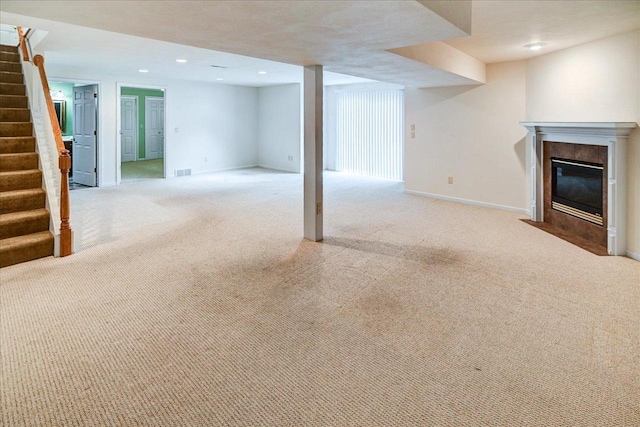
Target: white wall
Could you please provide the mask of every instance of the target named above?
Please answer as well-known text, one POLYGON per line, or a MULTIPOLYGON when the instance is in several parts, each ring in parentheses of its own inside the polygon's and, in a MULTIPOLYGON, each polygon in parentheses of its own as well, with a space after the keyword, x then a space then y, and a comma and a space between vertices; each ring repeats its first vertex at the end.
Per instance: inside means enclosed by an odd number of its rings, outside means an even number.
POLYGON ((405 88, 405 189, 409 192, 414 192, 498 206, 522 211, 526 210, 525 140, 527 132, 518 122, 525 120, 525 63, 520 61, 487 65, 487 84, 480 86, 471 86, 425 89, 405 88), (415 124, 416 139, 411 139, 411 124, 415 124), (448 177, 453 177, 453 184, 448 184, 448 177))
POLYGON ((258 164, 263 167, 285 171, 299 173, 301 161, 301 92, 300 83, 258 88, 258 164))
POLYGON ((192 168, 192 173, 197 173, 243 167, 255 166, 258 162, 258 88, 190 82, 179 82, 168 87, 167 142, 171 151, 167 161, 172 161, 168 171, 172 172, 176 169, 192 168))
POLYGON ((98 181, 100 186, 115 185, 119 160, 116 153, 118 138, 117 120, 118 83, 132 87, 156 86, 166 89, 166 145, 165 156, 167 177, 173 177, 176 169, 191 168, 193 173, 253 166, 258 164, 258 88, 178 80, 155 79, 150 77, 136 79, 110 75, 108 71, 103 74, 62 67, 47 67, 49 80, 63 80, 98 83, 100 87, 99 99, 98 160, 98 181))
MULTIPOLYGON (((640 123, 640 31, 634 31, 545 55, 529 60, 527 64, 527 101, 526 115, 528 121, 557 121, 561 122, 584 121, 603 122, 612 121, 640 123)), ((628 200, 627 242, 628 250, 640 255, 640 129, 636 128, 630 136, 628 147, 627 166, 628 200)))

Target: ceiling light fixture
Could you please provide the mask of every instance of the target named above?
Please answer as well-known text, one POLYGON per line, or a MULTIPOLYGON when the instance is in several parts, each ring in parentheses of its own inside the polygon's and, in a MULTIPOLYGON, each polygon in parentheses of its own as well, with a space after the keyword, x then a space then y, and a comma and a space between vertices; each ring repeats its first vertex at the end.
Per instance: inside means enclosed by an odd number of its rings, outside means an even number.
POLYGON ((533 43, 523 46, 526 48, 533 51, 539 50, 546 44, 542 43, 533 43))
POLYGON ((176 59, 176 62, 179 63, 185 63, 188 61, 185 59, 176 59))
POLYGON ((268 73, 265 71, 259 71, 258 74, 262 75, 266 75, 268 73))
POLYGON ((150 71, 146 69, 139 69, 138 71, 141 73, 147 73, 150 71))
POLYGON ((217 81, 222 81, 225 79, 218 77, 220 78, 216 78, 217 81))

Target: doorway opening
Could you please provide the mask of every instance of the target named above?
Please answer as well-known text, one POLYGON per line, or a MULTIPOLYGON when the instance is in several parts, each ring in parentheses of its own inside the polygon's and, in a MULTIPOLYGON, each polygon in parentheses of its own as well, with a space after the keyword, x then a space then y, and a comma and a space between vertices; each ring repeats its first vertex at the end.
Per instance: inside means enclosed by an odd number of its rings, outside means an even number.
POLYGON ((99 114, 99 84, 88 84, 84 82, 62 81, 50 81, 49 85, 64 143, 71 156, 71 168, 69 172, 69 185, 71 190, 99 186, 98 156, 99 114))
POLYGON ((160 179, 165 177, 165 155, 164 151, 165 141, 165 94, 164 89, 145 88, 129 86, 119 86, 120 126, 120 182, 128 182, 152 179, 160 179))

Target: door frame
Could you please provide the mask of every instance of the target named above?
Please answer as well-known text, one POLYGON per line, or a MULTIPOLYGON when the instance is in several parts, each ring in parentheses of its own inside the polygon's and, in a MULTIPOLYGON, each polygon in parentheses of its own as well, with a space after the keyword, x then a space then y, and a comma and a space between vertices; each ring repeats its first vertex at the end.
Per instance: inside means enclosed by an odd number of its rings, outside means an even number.
MULTIPOLYGON (((134 161, 139 160, 138 152, 139 138, 139 126, 140 122, 138 101, 139 101, 138 97, 131 95, 124 95, 120 97, 120 108, 122 114, 122 106, 121 104, 123 99, 125 98, 134 100, 135 107, 136 127, 136 148, 134 151, 134 161)), ((122 137, 122 133, 119 133, 120 137, 122 137)), ((121 158, 120 160, 121 164, 122 162, 121 158)), ((119 119, 122 121, 122 118, 119 119)), ((122 150, 122 147, 119 148, 122 150)))
POLYGON ((100 187, 104 185, 109 185, 104 183, 103 169, 102 166, 104 158, 102 151, 102 145, 101 143, 103 127, 101 118, 103 93, 102 90, 102 84, 100 81, 92 80, 86 80, 70 78, 65 78, 52 76, 47 79, 52 82, 72 83, 77 86, 96 85, 98 95, 96 105, 96 166, 96 187, 100 187))
POLYGON ((167 166, 168 162, 167 149, 167 121, 168 91, 166 86, 152 85, 138 83, 116 82, 116 162, 117 166, 116 175, 116 185, 121 185, 121 132, 121 89, 125 87, 145 89, 151 89, 162 90, 164 93, 164 115, 165 133, 163 141, 163 179, 167 179, 167 166))

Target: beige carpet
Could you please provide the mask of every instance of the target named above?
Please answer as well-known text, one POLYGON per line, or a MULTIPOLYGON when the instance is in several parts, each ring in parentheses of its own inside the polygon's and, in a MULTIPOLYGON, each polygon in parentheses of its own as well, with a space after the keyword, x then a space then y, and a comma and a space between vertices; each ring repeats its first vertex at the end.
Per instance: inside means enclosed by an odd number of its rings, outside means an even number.
POLYGON ((48 258, 0 270, 0 303, 2 424, 8 426, 619 426, 640 426, 640 263, 623 257, 599 257, 519 221, 522 215, 403 194, 401 184, 327 173, 325 183, 325 242, 302 241, 302 178, 298 175, 254 170, 132 183, 125 186, 90 189, 71 193, 77 253, 65 259, 48 258))
POLYGON ((121 182, 129 182, 143 180, 163 178, 164 159, 160 158, 161 159, 144 160, 128 162, 121 162, 121 182))

